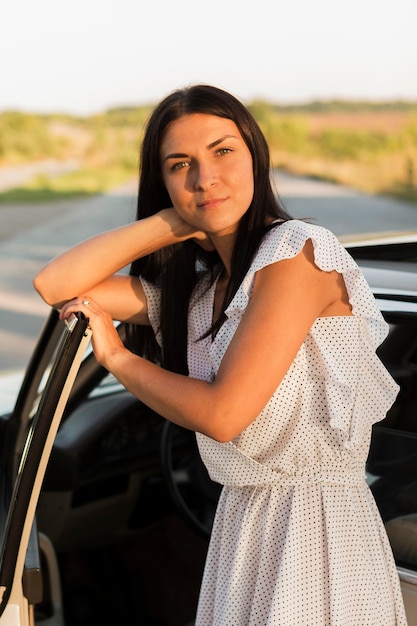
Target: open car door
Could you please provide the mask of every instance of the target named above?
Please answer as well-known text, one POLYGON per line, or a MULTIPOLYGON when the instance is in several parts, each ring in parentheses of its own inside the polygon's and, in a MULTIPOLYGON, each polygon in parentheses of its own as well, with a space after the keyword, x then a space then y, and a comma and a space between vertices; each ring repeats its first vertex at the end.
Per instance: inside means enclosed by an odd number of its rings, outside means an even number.
MULTIPOLYGON (((40 570, 40 553, 36 528, 35 513, 42 484, 56 434, 76 376, 91 336, 88 321, 82 314, 76 314, 68 323, 59 321, 57 311, 53 310, 46 324, 26 373, 15 408, 7 423, 2 428, 0 467, 1 493, 0 524, 1 542, 0 565, 0 626, 34 626, 34 606, 42 595, 42 578, 40 570)), ((59 604, 59 590, 55 590, 58 595, 54 614, 41 622, 46 625, 63 626, 63 619, 59 604)))

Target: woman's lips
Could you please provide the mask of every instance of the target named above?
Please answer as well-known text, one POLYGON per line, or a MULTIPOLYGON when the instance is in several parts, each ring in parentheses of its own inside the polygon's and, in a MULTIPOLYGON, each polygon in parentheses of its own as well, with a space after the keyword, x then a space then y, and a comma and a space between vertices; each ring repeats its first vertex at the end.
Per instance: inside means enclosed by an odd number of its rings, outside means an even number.
POLYGON ((206 209, 215 208, 223 203, 226 199, 227 198, 211 198, 197 204, 197 207, 200 208, 206 209))

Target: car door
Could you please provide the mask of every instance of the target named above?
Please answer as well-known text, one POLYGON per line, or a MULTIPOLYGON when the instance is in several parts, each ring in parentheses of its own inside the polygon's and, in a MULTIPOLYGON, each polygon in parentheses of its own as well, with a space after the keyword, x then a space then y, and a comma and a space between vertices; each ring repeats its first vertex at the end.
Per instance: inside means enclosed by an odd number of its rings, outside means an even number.
MULTIPOLYGON (((36 528, 35 513, 41 487, 54 440, 78 370, 91 336, 87 321, 80 313, 67 322, 59 322, 57 311, 52 311, 47 321, 26 373, 14 411, 1 425, 1 456, 0 475, 2 494, 0 514, 1 534, 0 575, 0 626, 32 626, 34 622, 33 606, 41 594, 40 557, 39 539, 36 528)), ((61 626, 63 622, 59 604, 59 582, 55 591, 57 596, 55 613, 45 623, 61 626)), ((52 550, 48 566, 54 567, 52 550)), ((48 554, 48 546, 44 545, 44 552, 48 554)))
POLYGON ((375 498, 389 538, 399 573, 409 626, 417 626, 417 299, 413 294, 408 296, 391 293, 383 295, 378 299, 382 311, 390 326, 389 335, 378 351, 380 357, 400 386, 400 390, 396 401, 384 420, 374 425, 371 446, 367 464, 368 482, 375 498))

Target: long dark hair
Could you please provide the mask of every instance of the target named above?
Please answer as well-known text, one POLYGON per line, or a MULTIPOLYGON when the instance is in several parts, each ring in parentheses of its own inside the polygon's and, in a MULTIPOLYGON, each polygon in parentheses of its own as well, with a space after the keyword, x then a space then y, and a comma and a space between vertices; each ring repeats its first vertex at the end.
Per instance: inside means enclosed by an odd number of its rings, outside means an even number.
MULTIPOLYGON (((173 205, 163 182, 160 159, 161 142, 169 124, 185 115, 197 113, 207 114, 229 119, 235 123, 251 153, 253 162, 254 192, 252 202, 240 222, 232 257, 230 282, 227 288, 221 314, 209 332, 215 332, 224 320, 224 312, 246 274, 261 240, 268 228, 267 224, 272 218, 286 221, 291 218, 272 189, 270 178, 270 160, 269 149, 261 130, 252 115, 240 101, 230 94, 218 88, 206 85, 198 85, 171 92, 154 110, 147 124, 141 150, 137 219, 142 219, 173 205)), ((137 260, 131 265, 130 274, 143 277, 161 287, 161 315, 160 324, 163 348, 160 352, 150 328, 138 327, 130 329, 131 347, 153 361, 160 362, 163 367, 187 375, 187 319, 190 296, 201 275, 202 268, 211 273, 213 281, 222 266, 217 252, 205 252, 195 241, 189 240, 163 249, 137 260)))

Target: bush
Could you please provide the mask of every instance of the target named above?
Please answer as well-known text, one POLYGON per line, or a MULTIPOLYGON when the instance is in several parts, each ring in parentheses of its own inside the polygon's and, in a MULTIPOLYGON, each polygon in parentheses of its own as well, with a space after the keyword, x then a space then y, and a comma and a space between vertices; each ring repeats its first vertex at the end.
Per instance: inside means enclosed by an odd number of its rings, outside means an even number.
POLYGON ((59 156, 63 143, 57 140, 50 131, 48 122, 40 116, 33 115, 11 111, 0 114, 0 157, 9 162, 18 162, 35 160, 59 156))

